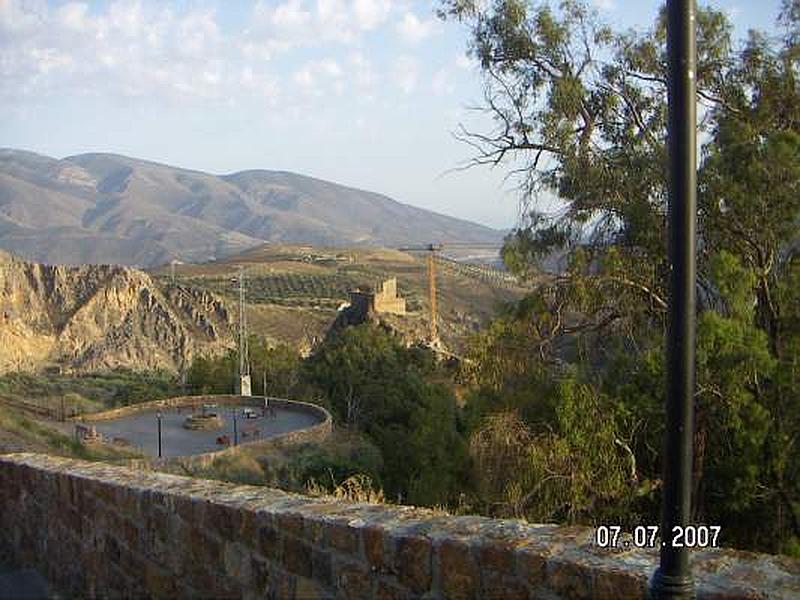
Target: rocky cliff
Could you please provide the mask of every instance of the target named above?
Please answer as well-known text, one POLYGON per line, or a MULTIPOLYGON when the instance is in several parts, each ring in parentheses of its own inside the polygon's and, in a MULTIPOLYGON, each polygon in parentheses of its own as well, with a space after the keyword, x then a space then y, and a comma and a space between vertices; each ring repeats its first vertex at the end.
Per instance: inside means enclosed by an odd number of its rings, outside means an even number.
POLYGON ((76 267, 54 266, 25 262, 0 251, 0 371, 38 369, 50 366, 59 366, 68 370, 85 371, 122 367, 139 370, 150 369, 181 370, 197 353, 210 354, 220 352, 233 344, 231 316, 222 301, 211 293, 176 285, 159 288, 147 274, 132 268, 109 265, 92 265, 76 267))

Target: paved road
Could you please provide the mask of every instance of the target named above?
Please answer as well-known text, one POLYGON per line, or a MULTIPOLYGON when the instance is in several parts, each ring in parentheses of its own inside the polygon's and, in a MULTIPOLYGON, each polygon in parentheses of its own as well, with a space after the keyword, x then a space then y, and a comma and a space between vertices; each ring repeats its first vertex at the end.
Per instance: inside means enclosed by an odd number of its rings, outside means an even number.
MULTIPOLYGON (((224 448, 216 444, 217 437, 227 434, 232 441, 234 439, 233 426, 233 406, 219 406, 219 413, 225 422, 222 428, 202 431, 184 429, 183 424, 187 416, 191 414, 191 408, 162 410, 162 456, 167 457, 192 455, 219 450, 224 448)), ((98 432, 110 438, 123 438, 133 446, 141 448, 144 453, 151 456, 158 456, 157 409, 137 413, 114 420, 93 422, 98 432)), ((242 411, 246 406, 238 406, 235 410, 237 415, 236 422, 239 441, 252 441, 311 426, 319 422, 317 417, 304 413, 279 409, 275 409, 275 417, 259 417, 255 419, 246 419, 242 417, 242 411), (258 429, 259 437, 248 436, 243 438, 243 433, 249 429, 258 429)), ((261 415, 260 410, 256 409, 257 414, 261 415)))

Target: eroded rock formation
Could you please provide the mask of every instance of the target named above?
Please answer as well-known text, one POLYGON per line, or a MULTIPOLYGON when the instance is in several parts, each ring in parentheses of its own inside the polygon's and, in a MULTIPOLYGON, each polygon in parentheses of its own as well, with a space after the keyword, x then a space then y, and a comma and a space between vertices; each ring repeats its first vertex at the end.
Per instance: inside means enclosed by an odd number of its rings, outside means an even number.
POLYGON ((178 370, 186 366, 197 353, 213 354, 233 345, 231 316, 221 299, 208 292, 174 285, 162 289, 145 273, 135 269, 112 265, 54 266, 25 262, 0 251, 0 373, 12 370, 32 370, 55 365, 71 370, 86 371, 117 367, 178 370))

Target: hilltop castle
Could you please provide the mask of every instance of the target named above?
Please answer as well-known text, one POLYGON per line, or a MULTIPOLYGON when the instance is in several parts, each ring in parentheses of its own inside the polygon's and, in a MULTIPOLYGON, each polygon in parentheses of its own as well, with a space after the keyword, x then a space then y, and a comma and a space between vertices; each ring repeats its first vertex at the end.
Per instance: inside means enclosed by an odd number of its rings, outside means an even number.
POLYGON ((393 277, 382 282, 374 292, 364 292, 357 290, 350 292, 350 304, 358 314, 364 317, 370 314, 377 313, 384 313, 400 315, 406 315, 406 300, 397 294, 397 279, 393 277))

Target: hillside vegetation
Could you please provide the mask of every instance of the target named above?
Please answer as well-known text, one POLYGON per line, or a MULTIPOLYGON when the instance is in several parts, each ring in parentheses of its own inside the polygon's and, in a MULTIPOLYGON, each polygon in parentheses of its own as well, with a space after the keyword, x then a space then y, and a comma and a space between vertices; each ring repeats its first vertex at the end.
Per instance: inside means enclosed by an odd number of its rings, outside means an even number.
MULTIPOLYGON (((408 314, 402 317, 384 317, 386 324, 398 330, 410 342, 425 341, 428 335, 429 311, 428 277, 425 256, 378 248, 332 248, 270 244, 224 260, 195 265, 175 265, 176 282, 188 287, 210 291, 226 299, 228 306, 234 307, 238 301, 238 273, 240 267, 245 269, 248 318, 251 333, 274 341, 308 349, 314 341, 324 337, 337 314, 337 309, 349 300, 348 293, 357 288, 368 292, 390 277, 397 277, 399 294, 406 299, 408 314)), ((438 312, 442 339, 447 347, 457 350, 463 348, 466 337, 488 322, 501 306, 522 296, 530 284, 521 285, 507 273, 477 265, 461 264, 441 258, 437 263, 438 312)), ((171 284, 171 271, 168 266, 151 271, 157 281, 167 289, 171 284)))

